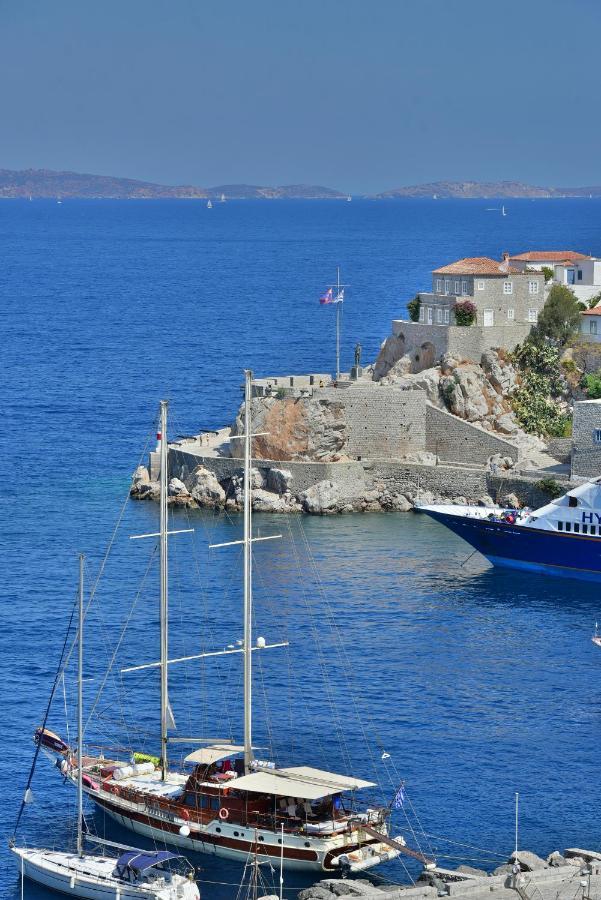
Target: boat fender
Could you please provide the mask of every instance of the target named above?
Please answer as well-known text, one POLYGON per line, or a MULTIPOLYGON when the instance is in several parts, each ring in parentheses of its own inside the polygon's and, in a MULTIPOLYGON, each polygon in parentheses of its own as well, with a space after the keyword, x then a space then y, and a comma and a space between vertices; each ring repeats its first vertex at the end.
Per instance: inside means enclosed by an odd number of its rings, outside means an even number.
POLYGON ((98 790, 99 786, 90 776, 83 772, 82 779, 83 784, 90 788, 94 790, 98 790))
POLYGON ((227 820, 229 816, 229 812, 227 808, 223 807, 221 807, 219 811, 219 818, 224 821, 227 820))

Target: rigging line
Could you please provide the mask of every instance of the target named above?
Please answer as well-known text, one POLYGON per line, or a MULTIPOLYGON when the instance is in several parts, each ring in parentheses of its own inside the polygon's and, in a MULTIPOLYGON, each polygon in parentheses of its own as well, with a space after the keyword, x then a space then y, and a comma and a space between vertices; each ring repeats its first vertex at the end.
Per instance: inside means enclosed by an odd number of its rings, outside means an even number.
MULTIPOLYGON (((330 685, 325 661, 327 658, 323 648, 321 638, 316 626, 308 600, 305 585, 304 578, 301 584, 301 594, 307 613, 307 618, 313 635, 313 639, 322 673, 322 685, 325 691, 335 729, 338 733, 338 740, 341 754, 344 758, 349 771, 352 771, 352 766, 342 727, 341 717, 336 706, 330 685)), ((297 572, 302 571, 298 549, 292 535, 291 525, 287 522, 292 550, 297 564, 297 572)))
POLYGON ((490 853, 492 855, 505 860, 507 855, 490 849, 490 848, 485 849, 468 843, 460 842, 454 840, 446 837, 425 832, 426 836, 435 840, 439 840, 457 846, 475 850, 486 853, 490 853))
MULTIPOLYGON (((343 664, 342 669, 355 710, 357 720, 363 733, 364 741, 371 759, 373 769, 381 788, 380 774, 383 768, 376 763, 371 743, 368 738, 361 711, 357 702, 353 685, 349 676, 351 669, 351 664, 326 593, 323 586, 315 561, 312 555, 305 530, 301 522, 299 526, 301 534, 306 546, 308 558, 324 604, 327 618, 329 618, 331 628, 340 648, 340 654, 343 664)), ((405 810, 404 811, 407 824, 419 850, 423 853, 420 842, 405 810)), ((375 731, 372 718, 367 712, 367 720, 372 732, 375 731)), ((410 801, 411 807, 419 827, 423 831, 421 824, 410 801)), ((392 787, 395 787, 387 766, 385 770, 392 787)), ((393 766, 396 771, 396 765, 393 760, 393 766)))
POLYGON ((141 584, 133 600, 129 613, 123 626, 117 642, 114 647, 112 656, 102 681, 99 687, 87 718, 86 725, 86 729, 89 724, 96 707, 99 702, 108 679, 135 609, 145 585, 148 576, 157 552, 157 545, 155 544, 150 556, 141 584))
POLYGON ((61 674, 62 685, 64 706, 65 722, 66 729, 67 745, 70 746, 70 733, 68 713, 67 702, 66 690, 65 679, 65 674, 64 669, 61 674))
MULTIPOLYGON (((103 557, 96 577, 89 595, 84 614, 87 615, 95 596, 111 552, 130 498, 130 492, 133 481, 133 474, 131 475, 129 487, 124 500, 119 511, 116 522, 103 557)), ((142 465, 142 460, 145 458, 150 441, 150 436, 148 436, 141 454, 138 460, 138 466, 142 465)), ((67 666, 76 645, 77 639, 77 634, 72 643, 65 661, 64 665, 67 666)), ((100 616, 101 625, 106 646, 110 646, 110 642, 106 636, 106 625, 100 616)))
MULTIPOLYGON (((42 723, 41 728, 45 729, 48 718, 63 667, 64 657, 69 640, 69 636, 73 623, 78 601, 76 600, 73 604, 71 613, 67 627, 56 674, 45 711, 42 723)), ((13 831, 13 838, 15 837, 18 829, 23 812, 27 802, 26 798, 30 789, 41 747, 41 740, 36 743, 36 745, 25 789, 18 813, 13 831)))

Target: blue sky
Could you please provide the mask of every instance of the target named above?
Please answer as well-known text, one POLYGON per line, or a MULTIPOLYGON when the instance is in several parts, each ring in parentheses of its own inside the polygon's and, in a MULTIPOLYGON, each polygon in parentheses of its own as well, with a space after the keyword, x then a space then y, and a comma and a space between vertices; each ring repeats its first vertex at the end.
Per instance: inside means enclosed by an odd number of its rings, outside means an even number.
POLYGON ((601 4, 594 0, 503 0, 209 0, 51 0, 0 0, 0 168, 43 167, 128 176, 168 183, 315 183, 361 193, 432 180, 516 180, 563 186, 601 183, 601 119, 599 115, 601 4))

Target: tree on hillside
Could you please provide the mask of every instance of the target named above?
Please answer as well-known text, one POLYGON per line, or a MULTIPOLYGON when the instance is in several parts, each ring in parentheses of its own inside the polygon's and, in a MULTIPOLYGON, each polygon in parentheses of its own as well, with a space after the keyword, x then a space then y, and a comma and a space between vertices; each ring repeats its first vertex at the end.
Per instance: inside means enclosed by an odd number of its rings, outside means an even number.
POLYGON ((564 285, 553 285, 544 306, 538 318, 538 323, 533 332, 534 340, 549 341, 556 346, 563 346, 579 328, 580 318, 580 312, 576 298, 572 291, 564 285))

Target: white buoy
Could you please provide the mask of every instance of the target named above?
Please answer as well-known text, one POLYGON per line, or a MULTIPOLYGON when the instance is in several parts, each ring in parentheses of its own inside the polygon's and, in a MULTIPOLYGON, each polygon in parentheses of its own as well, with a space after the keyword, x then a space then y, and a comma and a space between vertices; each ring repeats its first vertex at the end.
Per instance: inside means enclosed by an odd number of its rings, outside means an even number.
POLYGON ((184 837, 188 837, 190 834, 190 827, 187 825, 182 825, 179 830, 179 834, 184 837))
POLYGON ((264 637, 258 637, 257 639, 256 646, 259 648, 265 648, 266 644, 266 641, 264 637))

